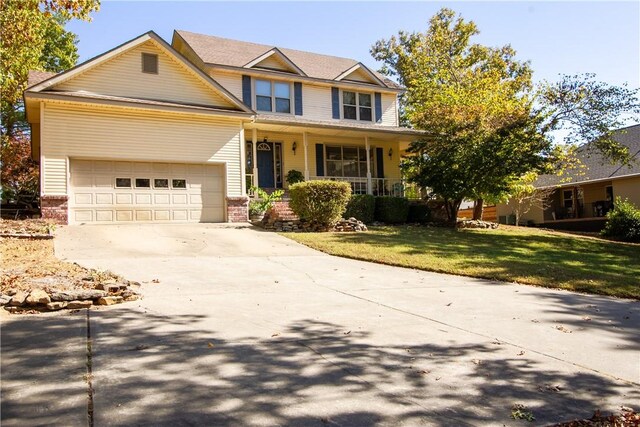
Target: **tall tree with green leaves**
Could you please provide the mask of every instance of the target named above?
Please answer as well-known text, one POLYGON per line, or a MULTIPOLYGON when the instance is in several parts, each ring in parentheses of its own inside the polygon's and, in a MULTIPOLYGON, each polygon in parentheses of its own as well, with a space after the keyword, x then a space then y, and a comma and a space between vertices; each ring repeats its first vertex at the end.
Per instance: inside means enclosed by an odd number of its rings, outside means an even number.
POLYGON ((441 9, 430 21, 426 32, 401 33, 386 40, 380 40, 371 49, 373 56, 384 64, 383 72, 395 78, 407 89, 403 99, 407 119, 416 128, 427 130, 431 136, 412 143, 409 150, 415 155, 406 159, 404 166, 409 179, 431 189, 444 199, 449 219, 454 223, 461 203, 464 199, 478 199, 505 191, 510 181, 532 168, 539 167, 550 146, 549 142, 539 136, 536 130, 537 122, 531 120, 532 103, 527 94, 532 90, 531 69, 528 63, 516 60, 514 49, 509 46, 494 48, 472 43, 472 39, 479 31, 474 23, 457 16, 450 9, 441 9))
POLYGON ((510 46, 488 47, 471 41, 480 32, 474 22, 465 20, 450 9, 443 8, 431 18, 425 32, 401 32, 396 36, 376 42, 371 49, 372 56, 383 63, 382 73, 394 78, 407 89, 401 100, 406 120, 415 128, 426 130, 431 135, 411 144, 409 151, 413 154, 403 164, 405 173, 410 180, 431 189, 445 201, 450 221, 455 222, 460 203, 465 199, 476 199, 481 207, 484 196, 495 199, 508 192, 510 186, 526 173, 546 171, 562 151, 553 146, 552 131, 569 128, 569 136, 586 142, 595 139, 601 141, 596 146, 612 158, 625 159, 625 151, 611 137, 611 131, 620 125, 623 113, 638 113, 637 92, 593 81, 593 76, 564 77, 559 83, 546 83, 539 87, 533 87, 531 64, 516 59, 516 51, 510 46))
POLYGON ((78 37, 65 29, 65 24, 72 19, 90 20, 90 13, 99 9, 99 0, 0 0, 0 88, 2 95, 0 101, 0 134, 2 154, 2 177, 3 199, 22 199, 37 191, 38 173, 36 165, 30 160, 29 149, 29 128, 24 116, 23 93, 27 86, 28 74, 31 70, 58 72, 63 71, 74 66, 78 58, 76 43, 78 37))

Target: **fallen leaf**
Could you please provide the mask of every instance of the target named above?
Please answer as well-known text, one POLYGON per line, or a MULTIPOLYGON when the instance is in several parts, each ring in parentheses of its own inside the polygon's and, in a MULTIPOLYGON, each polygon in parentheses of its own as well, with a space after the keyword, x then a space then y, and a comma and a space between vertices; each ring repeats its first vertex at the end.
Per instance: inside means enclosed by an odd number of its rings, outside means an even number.
POLYGON ((344 332, 344 335, 349 335, 351 332, 351 330, 350 330, 346 332, 344 332))
POLYGON ((452 304, 453 303, 448 303, 447 306, 451 306, 452 304))
POLYGON ((435 380, 438 381, 442 378, 440 377, 436 377, 435 380))
POLYGON ((477 365, 480 365, 481 363, 482 362, 478 359, 473 359, 472 362, 477 365))
POLYGON ((539 320, 535 319, 532 319, 531 322, 535 323, 539 323, 539 320))
POLYGON ((525 352, 523 351, 521 351, 516 355, 521 356, 525 354, 525 352))
POLYGON ((587 316, 582 317, 582 319, 586 321, 591 321, 591 318, 587 316))
POLYGON ((160 283, 159 279, 154 279, 153 278, 152 283, 157 283, 155 284, 160 283))
POLYGON ((572 331, 568 329, 561 325, 557 325, 555 328, 560 331, 564 333, 572 333, 572 331))
POLYGON ((272 337, 276 337, 280 335, 280 333, 275 333, 270 336, 272 337))
POLYGON ((428 370, 419 370, 418 373, 423 375, 427 375, 431 372, 428 370))

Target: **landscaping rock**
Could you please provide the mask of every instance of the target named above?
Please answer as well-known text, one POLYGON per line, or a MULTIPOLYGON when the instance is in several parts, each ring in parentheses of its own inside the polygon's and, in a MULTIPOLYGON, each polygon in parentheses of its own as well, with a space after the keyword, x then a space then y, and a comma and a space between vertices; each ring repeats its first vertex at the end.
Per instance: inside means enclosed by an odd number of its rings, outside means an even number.
POLYGON ((477 220, 458 220, 456 224, 456 228, 481 229, 498 229, 498 223, 489 222, 477 220))
POLYGON ((100 290, 92 290, 83 289, 79 290, 73 290, 57 292, 53 292, 51 295, 51 300, 56 301, 63 301, 86 300, 94 300, 106 296, 107 292, 100 290))
POLYGON ((12 297, 8 295, 0 294, 0 306, 4 306, 8 304, 11 301, 12 297))
POLYGON ((9 305, 14 306, 21 306, 24 304, 28 294, 22 291, 18 291, 13 295, 9 305))
POLYGON ((68 302, 66 308, 71 309, 80 309, 92 307, 93 303, 90 299, 85 301, 72 301, 68 302))
POLYGON ((117 283, 113 282, 104 282, 97 285, 96 284, 96 289, 103 290, 109 293, 113 293, 118 292, 121 288, 117 283))
POLYGON ((121 296, 106 296, 98 299, 97 304, 100 305, 111 305, 115 304, 120 303, 124 300, 121 296))
POLYGON ((46 305, 47 309, 51 311, 59 310, 62 309, 66 308, 68 304, 66 302, 62 301, 57 301, 59 302, 51 302, 47 304, 46 305))
POLYGON ((27 305, 32 305, 43 304, 47 304, 51 302, 51 298, 44 290, 40 289, 33 289, 25 301, 27 305))

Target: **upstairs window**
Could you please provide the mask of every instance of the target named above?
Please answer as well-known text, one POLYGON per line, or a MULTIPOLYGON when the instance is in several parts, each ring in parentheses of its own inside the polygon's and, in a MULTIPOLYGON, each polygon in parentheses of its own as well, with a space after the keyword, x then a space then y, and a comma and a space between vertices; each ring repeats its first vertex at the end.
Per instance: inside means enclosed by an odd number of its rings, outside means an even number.
POLYGON ((365 121, 372 121, 373 114, 372 113, 372 98, 371 94, 360 93, 349 91, 343 91, 343 118, 345 119, 365 121))
POLYGON ((255 80, 256 104, 256 110, 261 111, 282 113, 291 114, 291 88, 289 83, 268 81, 269 80, 255 80))
POLYGON ((146 53, 142 53, 142 72, 154 74, 158 74, 158 55, 146 53))

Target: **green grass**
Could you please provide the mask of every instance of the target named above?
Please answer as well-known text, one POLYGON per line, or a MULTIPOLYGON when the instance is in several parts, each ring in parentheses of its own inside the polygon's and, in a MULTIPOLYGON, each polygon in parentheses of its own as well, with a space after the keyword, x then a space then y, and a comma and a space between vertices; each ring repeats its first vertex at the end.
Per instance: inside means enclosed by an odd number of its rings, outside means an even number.
POLYGON ((456 230, 452 229, 410 226, 375 227, 364 233, 286 233, 282 235, 313 248, 334 255, 398 266, 475 277, 621 297, 640 299, 640 245, 624 244, 588 237, 528 228, 502 226, 496 230, 456 230))

